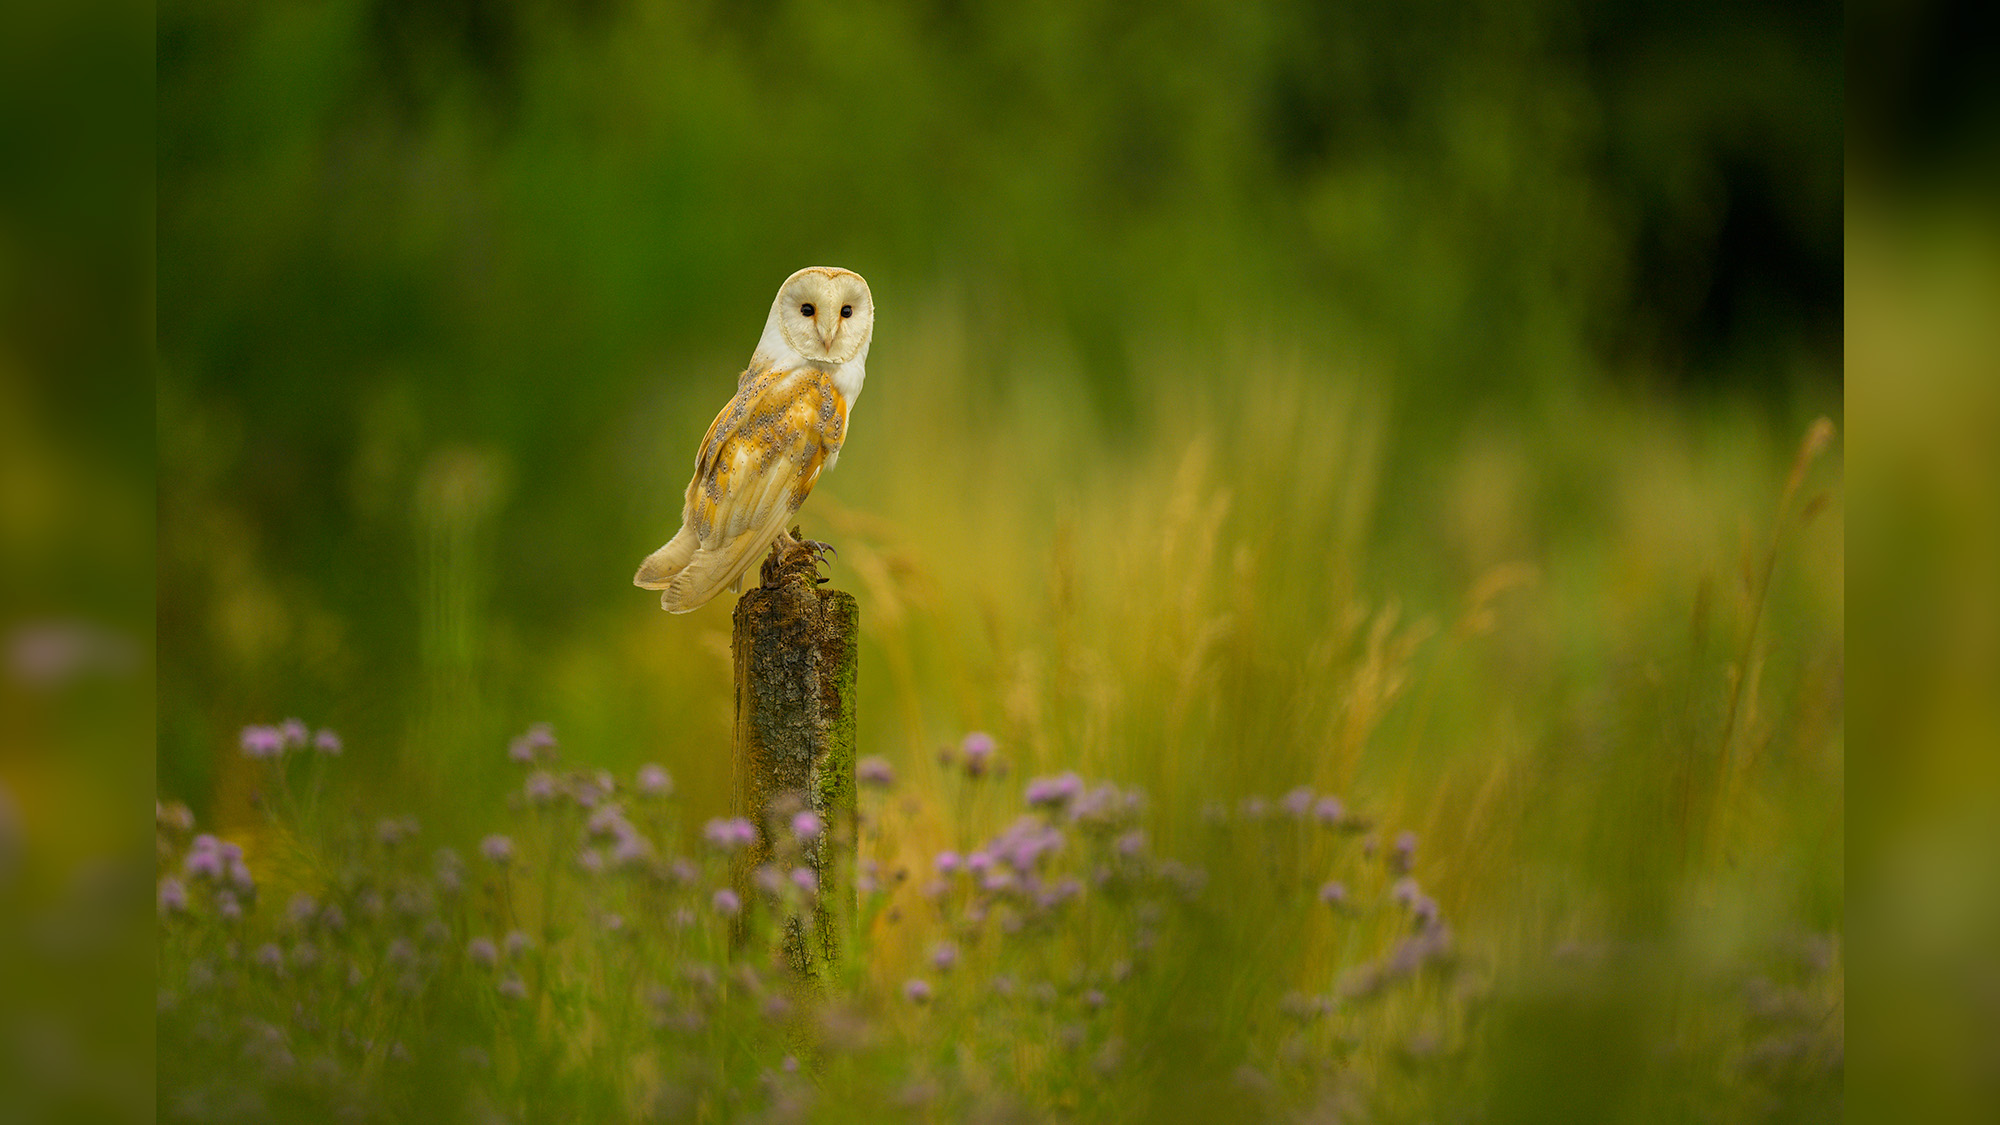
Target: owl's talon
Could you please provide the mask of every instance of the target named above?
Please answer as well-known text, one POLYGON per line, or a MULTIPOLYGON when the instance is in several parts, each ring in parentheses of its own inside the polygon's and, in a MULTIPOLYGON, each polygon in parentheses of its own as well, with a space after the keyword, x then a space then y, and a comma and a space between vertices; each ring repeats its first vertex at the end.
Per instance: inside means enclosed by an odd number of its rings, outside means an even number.
POLYGON ((830 556, 836 556, 838 551, 829 544, 815 540, 795 540, 791 549, 806 554, 812 561, 818 581, 823 583, 826 579, 817 575, 818 568, 830 565, 830 556))
POLYGON ((794 564, 800 554, 807 556, 813 569, 814 584, 824 584, 829 578, 819 573, 819 568, 829 564, 828 555, 837 555, 836 549, 824 542, 797 538, 796 529, 778 536, 771 544, 769 554, 762 564, 760 574, 762 584, 767 587, 778 585, 781 572, 794 564))

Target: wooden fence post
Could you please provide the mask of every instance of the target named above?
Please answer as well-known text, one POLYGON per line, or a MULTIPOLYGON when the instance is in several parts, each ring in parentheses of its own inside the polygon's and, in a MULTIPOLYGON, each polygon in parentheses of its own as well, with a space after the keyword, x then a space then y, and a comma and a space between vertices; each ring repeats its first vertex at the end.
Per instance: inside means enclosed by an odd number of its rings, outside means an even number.
POLYGON ((764 908, 763 898, 749 885, 756 868, 772 860, 774 835, 791 831, 785 812, 809 809, 820 817, 825 831, 803 853, 817 878, 818 892, 810 912, 782 919, 785 958, 800 977, 823 981, 839 958, 856 909, 854 874, 855 809, 855 693, 859 612, 857 601, 844 591, 818 589, 817 565, 800 551, 757 588, 744 592, 733 614, 735 682, 734 813, 759 826, 758 841, 739 855, 735 876, 747 910, 764 908))

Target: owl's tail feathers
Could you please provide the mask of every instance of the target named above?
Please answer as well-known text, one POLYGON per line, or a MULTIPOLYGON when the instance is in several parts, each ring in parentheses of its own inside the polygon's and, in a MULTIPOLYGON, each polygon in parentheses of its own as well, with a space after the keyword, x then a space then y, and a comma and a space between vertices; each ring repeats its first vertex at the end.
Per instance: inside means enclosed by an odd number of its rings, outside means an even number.
POLYGON ((689 612, 707 603, 725 588, 738 589, 747 570, 756 563, 762 552, 754 546, 755 536, 743 535, 717 549, 697 551, 688 564, 662 585, 661 608, 674 613, 689 612))
POLYGON ((663 590, 661 600, 663 609, 675 613, 685 613, 704 605, 725 589, 739 590, 751 568, 755 566, 775 537, 781 533, 784 521, 790 514, 789 508, 780 504, 763 527, 741 533, 724 542, 692 552, 685 565, 658 587, 663 590))
POLYGON ((672 539, 650 555, 642 563, 633 580, 636 586, 648 589, 665 590, 694 557, 699 546, 697 537, 692 527, 684 525, 672 539))

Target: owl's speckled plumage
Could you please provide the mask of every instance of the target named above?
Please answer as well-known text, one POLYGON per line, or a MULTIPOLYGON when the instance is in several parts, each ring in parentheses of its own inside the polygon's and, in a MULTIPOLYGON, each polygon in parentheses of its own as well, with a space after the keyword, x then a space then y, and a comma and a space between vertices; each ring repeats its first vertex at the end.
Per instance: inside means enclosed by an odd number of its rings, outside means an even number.
POLYGON ((776 539, 791 539, 785 527, 823 472, 834 465, 846 436, 848 417, 862 386, 875 309, 866 281, 849 270, 812 266, 789 277, 779 290, 752 361, 740 377, 737 393, 712 423, 697 455, 694 477, 686 488, 681 531, 644 561, 634 578, 636 586, 662 591, 662 608, 679 614, 700 607, 725 588, 739 589, 743 575, 776 539))

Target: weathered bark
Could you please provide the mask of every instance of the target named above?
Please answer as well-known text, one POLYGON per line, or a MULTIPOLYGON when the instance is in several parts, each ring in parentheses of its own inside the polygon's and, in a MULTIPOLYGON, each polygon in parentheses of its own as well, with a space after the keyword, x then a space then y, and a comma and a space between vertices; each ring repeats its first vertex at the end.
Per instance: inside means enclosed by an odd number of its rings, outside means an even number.
POLYGON ((758 842, 739 856, 735 877, 746 906, 763 909, 764 901, 751 885, 751 874, 774 855, 775 834, 790 832, 788 811, 810 807, 827 827, 803 855, 818 877, 818 895, 808 915, 783 918, 785 958, 802 978, 824 979, 838 958, 854 912, 853 851, 855 827, 855 691, 859 610, 855 598, 840 590, 819 590, 816 564, 800 551, 771 573, 766 584, 743 594, 733 611, 736 705, 734 760, 736 813, 759 826, 758 842))

